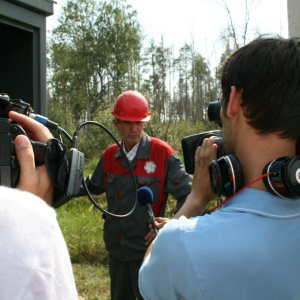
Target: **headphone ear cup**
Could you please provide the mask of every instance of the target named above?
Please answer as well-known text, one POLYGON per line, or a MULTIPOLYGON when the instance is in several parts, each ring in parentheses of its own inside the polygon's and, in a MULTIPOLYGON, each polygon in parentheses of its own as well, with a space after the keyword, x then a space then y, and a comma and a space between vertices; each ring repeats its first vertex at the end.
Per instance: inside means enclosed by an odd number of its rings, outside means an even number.
POLYGON ((231 194, 235 194, 238 191, 243 188, 244 184, 244 180, 242 167, 237 157, 233 155, 229 155, 230 160, 232 164, 233 173, 235 185, 235 189, 233 193, 231 194))
POLYGON ((263 182, 268 191, 273 194, 280 196, 277 192, 273 185, 275 185, 275 181, 276 181, 275 177, 278 177, 279 172, 277 171, 280 170, 277 165, 276 168, 277 166, 276 172, 273 164, 274 162, 275 161, 271 161, 265 166, 263 170, 262 175, 264 175, 268 173, 272 173, 270 175, 263 177, 263 182), (271 170, 272 168, 272 172, 271 170))
POLYGON ((220 197, 223 193, 223 178, 221 168, 219 162, 223 157, 221 157, 217 160, 212 160, 209 166, 209 172, 211 187, 212 192, 218 197, 220 197))
POLYGON ((284 174, 283 179, 285 185, 288 191, 295 197, 299 197, 300 195, 300 157, 298 156, 294 156, 296 157, 289 158, 285 164, 282 173, 284 174))
POLYGON ((244 182, 243 178, 243 174, 241 165, 237 157, 233 155, 223 156, 217 160, 213 160, 209 166, 209 170, 211 185, 212 190, 215 195, 219 196, 223 195, 226 197, 230 197, 243 187, 244 182))
POLYGON ((282 157, 272 161, 265 166, 263 170, 263 175, 269 173, 271 174, 263 178, 263 181, 268 191, 283 198, 295 198, 300 196, 300 156, 295 156, 293 157, 282 157))

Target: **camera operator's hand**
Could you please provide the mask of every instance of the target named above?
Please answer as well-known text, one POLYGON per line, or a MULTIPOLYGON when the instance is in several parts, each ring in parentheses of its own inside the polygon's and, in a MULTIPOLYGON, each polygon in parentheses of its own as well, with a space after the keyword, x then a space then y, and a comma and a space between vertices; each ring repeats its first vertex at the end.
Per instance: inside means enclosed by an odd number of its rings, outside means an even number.
POLYGON ((9 114, 10 119, 22 127, 25 131, 28 136, 31 140, 40 142, 45 143, 47 143, 48 139, 53 137, 52 136, 51 132, 50 134, 50 130, 40 123, 32 119, 31 118, 13 111, 10 111, 9 114))
MULTIPOLYGON (((34 155, 30 140, 24 135, 18 135, 15 139, 15 150, 20 166, 20 175, 17 187, 22 190, 30 192, 38 196, 46 201, 50 206, 52 201, 53 187, 47 172, 45 165, 43 165, 36 167, 34 160, 34 155)), ((46 143, 52 135, 48 129, 41 124, 24 115, 19 114, 15 112, 10 112, 9 116, 11 120, 22 126, 30 138, 35 141, 46 143)))
POLYGON ((211 161, 217 158, 217 146, 214 142, 213 138, 204 138, 202 145, 197 148, 195 155, 195 167, 192 184, 192 189, 184 204, 179 211, 175 214, 174 218, 178 218, 183 215, 188 218, 193 216, 200 215, 203 210, 208 202, 213 199, 214 196, 211 190, 211 187, 209 175, 209 166, 211 161))

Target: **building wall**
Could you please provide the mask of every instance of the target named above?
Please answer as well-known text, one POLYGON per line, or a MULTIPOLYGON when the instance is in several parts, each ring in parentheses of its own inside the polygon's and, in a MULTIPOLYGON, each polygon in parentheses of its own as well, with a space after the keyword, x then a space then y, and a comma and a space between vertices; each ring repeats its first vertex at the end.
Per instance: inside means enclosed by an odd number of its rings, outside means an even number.
POLYGON ((300 37, 300 0, 287 0, 288 14, 288 23, 289 37, 300 37))
POLYGON ((1 61, 0 84, 0 93, 7 93, 11 99, 21 99, 31 105, 36 113, 47 115, 46 82, 46 17, 53 14, 53 0, 0 0, 0 53, 1 61))

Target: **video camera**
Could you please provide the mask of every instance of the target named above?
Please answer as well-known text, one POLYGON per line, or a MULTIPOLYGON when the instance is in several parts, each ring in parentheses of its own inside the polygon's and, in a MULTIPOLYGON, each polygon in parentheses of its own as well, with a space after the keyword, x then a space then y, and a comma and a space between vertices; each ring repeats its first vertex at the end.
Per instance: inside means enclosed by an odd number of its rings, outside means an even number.
MULTIPOLYGON (((217 154, 217 158, 218 158, 224 155, 223 145, 222 132, 221 130, 213 130, 188 136, 183 138, 181 144, 182 142, 182 147, 185 167, 187 174, 194 174, 195 162, 195 154, 197 147, 202 145, 203 140, 206 138, 213 137, 214 141, 218 147, 217 154)), ((213 122, 217 124, 222 128, 222 122, 220 116, 220 102, 217 100, 210 103, 208 107, 208 115, 209 121, 213 122)))
MULTIPOLYGON (((10 100, 9 96, 6 94, 0 94, 0 147, 1 151, 0 162, 0 184, 10 187, 16 187, 19 177, 19 164, 15 154, 14 139, 20 134, 26 135, 25 131, 20 126, 9 121, 8 113, 12 110, 25 115, 29 115, 33 111, 30 105, 26 103, 19 99, 14 99, 10 100)), ((30 141, 33 147, 35 159, 35 163, 37 166, 43 164, 43 159, 45 148, 45 144, 38 142, 30 141)))
MULTIPOLYGON (((182 140, 182 146, 186 171, 190 174, 194 174, 194 160, 197 147, 202 145, 204 138, 213 137, 215 142, 218 146, 217 159, 212 161, 209 167, 209 174, 213 193, 218 196, 224 196, 228 199, 244 187, 244 180, 242 167, 237 156, 233 155, 224 155, 222 133, 220 130, 214 130, 185 137, 182 140)), ((282 157, 272 160, 266 164, 262 171, 262 175, 257 179, 262 179, 267 190, 271 193, 285 199, 298 199, 300 196, 300 144, 296 144, 296 156, 282 157)), ((208 111, 208 115, 209 121, 215 122, 222 127, 222 123, 220 117, 220 105, 219 101, 214 101, 209 104, 208 111)), ((248 187, 255 181, 248 183, 248 187)))
MULTIPOLYGON (((45 164, 49 176, 55 186, 53 201, 53 206, 58 207, 66 202, 63 199, 67 196, 76 195, 79 191, 83 177, 84 155, 76 149, 71 148, 68 152, 64 144, 55 138, 48 140, 47 144, 30 140, 33 148, 36 166, 45 164)), ((0 154, 0 185, 4 185, 12 188, 16 187, 19 179, 20 169, 19 163, 16 156, 14 142, 16 137, 21 134, 26 135, 22 127, 10 121, 8 115, 11 110, 32 117, 42 117, 37 115, 33 114, 33 108, 27 103, 19 99, 12 99, 6 94, 0 93, 0 154)), ((56 124, 50 121, 50 125, 56 124)))

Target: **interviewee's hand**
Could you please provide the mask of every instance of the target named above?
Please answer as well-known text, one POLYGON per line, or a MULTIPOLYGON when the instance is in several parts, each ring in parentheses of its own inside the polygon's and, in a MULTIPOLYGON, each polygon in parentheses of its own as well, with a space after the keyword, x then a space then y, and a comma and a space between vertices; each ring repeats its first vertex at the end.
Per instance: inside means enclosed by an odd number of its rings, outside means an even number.
MULTIPOLYGON (((24 135, 18 135, 15 139, 15 150, 20 166, 20 175, 17 187, 22 190, 30 192, 38 196, 46 201, 50 205, 52 204, 53 186, 48 175, 45 165, 35 166, 33 150, 29 139, 24 135)), ((22 126, 28 135, 32 140, 47 143, 48 139, 52 137, 52 135, 48 129, 41 124, 26 116, 14 112, 10 112, 9 115, 12 121, 16 122, 18 125, 22 126)))
POLYGON ((145 237, 145 244, 146 246, 150 245, 155 238, 156 236, 156 232, 155 234, 154 228, 153 230, 151 225, 151 228, 147 235, 145 237))
POLYGON ((170 219, 169 218, 161 217, 156 217, 155 220, 156 220, 154 224, 158 229, 162 229, 164 225, 170 221, 170 219))
MULTIPOLYGON (((149 223, 149 226, 150 230, 148 234, 147 234, 145 238, 146 242, 145 244, 148 245, 150 245, 152 241, 153 241, 156 236, 156 234, 151 223, 149 223)), ((154 225, 155 225, 157 229, 162 229, 165 224, 171 219, 162 217, 157 217, 156 216, 154 225)))

